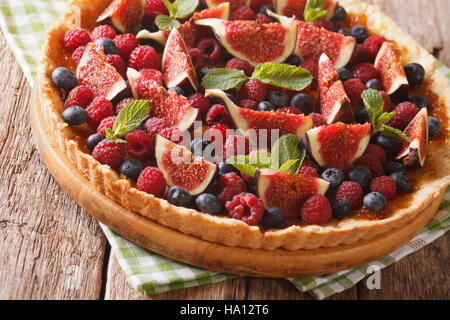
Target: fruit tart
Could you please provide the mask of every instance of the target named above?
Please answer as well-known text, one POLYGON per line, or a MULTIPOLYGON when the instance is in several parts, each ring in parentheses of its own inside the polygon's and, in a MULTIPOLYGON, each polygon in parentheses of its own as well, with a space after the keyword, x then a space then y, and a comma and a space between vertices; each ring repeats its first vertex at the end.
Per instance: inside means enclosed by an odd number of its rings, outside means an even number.
POLYGON ((177 0, 173 2, 158 0, 76 0, 71 2, 66 17, 49 31, 37 79, 37 90, 48 127, 61 150, 91 184, 112 201, 159 224, 200 239, 227 246, 271 251, 276 249, 297 250, 339 246, 373 238, 404 226, 427 208, 437 208, 450 182, 449 113, 449 91, 447 81, 434 70, 435 59, 377 8, 357 0, 297 1, 204 0, 177 0))

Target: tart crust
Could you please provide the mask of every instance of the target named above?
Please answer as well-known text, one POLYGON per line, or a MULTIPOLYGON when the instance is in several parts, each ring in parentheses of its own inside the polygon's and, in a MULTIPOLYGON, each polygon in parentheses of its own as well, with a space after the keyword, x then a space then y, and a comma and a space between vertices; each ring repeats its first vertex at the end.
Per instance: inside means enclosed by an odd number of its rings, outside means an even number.
MULTIPOLYGON (((399 228, 406 224, 419 214, 432 203, 441 199, 450 183, 450 140, 448 136, 440 142, 430 142, 425 169, 420 170, 422 179, 416 185, 416 190, 412 193, 409 207, 396 210, 390 213, 389 217, 381 220, 369 220, 349 218, 339 221, 333 221, 324 226, 311 225, 307 226, 294 225, 284 229, 264 231, 256 226, 250 226, 238 220, 201 213, 192 209, 173 206, 166 201, 137 190, 128 180, 121 179, 118 174, 107 165, 102 165, 81 148, 77 140, 77 133, 64 122, 61 115, 65 107, 57 89, 51 82, 51 73, 55 68, 66 64, 67 60, 64 51, 62 39, 73 21, 79 21, 81 27, 90 30, 94 27, 97 16, 107 7, 111 0, 74 0, 69 3, 68 10, 63 20, 53 26, 49 32, 44 46, 36 83, 39 99, 45 112, 45 120, 55 141, 61 150, 77 168, 96 188, 110 199, 128 209, 165 226, 204 240, 229 246, 254 249, 273 250, 279 248, 290 250, 313 249, 324 247, 334 247, 372 238, 395 228, 399 228)), ((438 96, 439 103, 445 107, 446 121, 450 118, 450 111, 446 105, 449 101, 450 94, 447 79, 434 70, 435 58, 409 36, 403 32, 395 22, 384 14, 375 6, 371 6, 358 0, 341 0, 340 4, 345 7, 349 15, 357 16, 365 20, 370 32, 380 34, 397 43, 401 50, 401 58, 403 63, 417 62, 422 64, 426 71, 426 88, 438 96)), ((449 128, 449 122, 442 127, 449 128)))

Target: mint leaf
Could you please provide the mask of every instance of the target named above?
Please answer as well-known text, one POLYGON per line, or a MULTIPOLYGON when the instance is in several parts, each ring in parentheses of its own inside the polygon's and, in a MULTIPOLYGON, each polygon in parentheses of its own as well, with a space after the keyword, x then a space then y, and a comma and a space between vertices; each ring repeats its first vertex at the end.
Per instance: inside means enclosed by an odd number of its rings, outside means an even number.
POLYGON ((239 155, 238 156, 234 156, 226 160, 226 162, 232 165, 238 170, 252 177, 255 177, 256 172, 259 168, 255 165, 250 164, 249 157, 250 156, 239 155))
POLYGON ((298 139, 296 135, 292 134, 287 134, 279 138, 274 144, 271 151, 271 169, 277 170, 284 164, 290 160, 300 160, 299 167, 300 167, 306 154, 305 150, 298 139))
POLYGON ((114 124, 112 129, 115 137, 121 138, 125 136, 130 132, 136 129, 143 121, 149 117, 150 113, 150 106, 148 100, 137 100, 127 104, 120 112, 114 124))
POLYGON ((308 0, 306 5, 305 7, 304 16, 304 20, 308 22, 310 22, 323 18, 327 13, 325 9, 325 0, 308 0))
POLYGON ((202 81, 202 86, 206 89, 219 89, 224 91, 229 89, 236 88, 239 90, 245 82, 249 79, 242 70, 235 70, 224 68, 219 68, 210 72, 205 75, 202 81))
POLYGON ((381 126, 386 124, 391 120, 394 115, 394 112, 390 112, 392 113, 383 113, 378 117, 376 125, 378 126, 376 127, 381 127, 381 126))
POLYGON ((263 83, 273 85, 279 87, 285 88, 291 90, 300 91, 302 90, 312 83, 313 78, 308 70, 294 66, 282 64, 277 64, 269 62, 267 63, 261 64, 255 67, 254 71, 251 78, 260 80, 263 83))
POLYGON ((118 138, 114 135, 114 133, 110 128, 106 128, 105 130, 107 139, 117 143, 126 143, 126 141, 122 139, 118 138))
POLYGON ((249 156, 249 162, 250 164, 254 164, 259 168, 270 168, 271 166, 271 153, 267 151, 263 150, 258 150, 255 155, 249 156))
POLYGON ((159 15, 155 18, 155 22, 159 29, 163 30, 167 30, 169 31, 173 29, 178 29, 181 25, 182 24, 175 19, 174 19, 166 15, 159 15))
POLYGON ((193 13, 198 6, 199 4, 199 0, 177 0, 173 3, 176 7, 176 12, 174 16, 174 17, 178 19, 182 19, 187 17, 193 13))
POLYGON ((285 172, 289 172, 293 174, 297 174, 300 168, 300 160, 296 159, 291 159, 284 163, 278 170, 279 171, 285 172))
POLYGON ((384 106, 384 101, 381 95, 376 90, 372 89, 369 89, 364 91, 361 95, 362 98, 365 106, 369 114, 370 119, 373 127, 375 131, 377 128, 377 119, 382 115, 384 106))
POLYGON ((175 17, 175 16, 177 12, 177 5, 174 3, 172 3, 168 0, 163 0, 164 5, 165 5, 169 12, 171 18, 175 17))
POLYGON ((410 140, 406 134, 400 130, 394 128, 389 126, 383 125, 380 128, 379 132, 383 135, 390 137, 404 140, 408 142, 410 142, 410 140))

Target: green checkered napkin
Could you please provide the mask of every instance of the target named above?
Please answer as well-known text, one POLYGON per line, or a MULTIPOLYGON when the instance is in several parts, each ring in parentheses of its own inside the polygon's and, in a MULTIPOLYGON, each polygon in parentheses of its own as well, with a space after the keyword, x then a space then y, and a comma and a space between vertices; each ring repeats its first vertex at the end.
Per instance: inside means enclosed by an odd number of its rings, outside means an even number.
MULTIPOLYGON (((204 270, 171 260, 142 248, 121 237, 103 225, 101 225, 120 264, 127 275, 130 283, 135 290, 142 290, 149 294, 159 293, 184 288, 215 283, 236 277, 236 276, 204 270)), ((66 9, 67 1, 63 0, 0 0, 0 26, 26 77, 32 86, 34 80, 40 48, 45 39, 45 30, 49 29, 54 22, 58 20, 66 9)), ((323 299, 352 287, 370 273, 386 267, 425 246, 445 234, 450 226, 450 188, 437 213, 433 219, 423 231, 406 245, 384 258, 364 266, 318 277, 314 276, 289 279, 299 290, 310 293, 314 298, 323 299)), ((437 69, 450 79, 450 71, 442 63, 436 62, 437 69)))

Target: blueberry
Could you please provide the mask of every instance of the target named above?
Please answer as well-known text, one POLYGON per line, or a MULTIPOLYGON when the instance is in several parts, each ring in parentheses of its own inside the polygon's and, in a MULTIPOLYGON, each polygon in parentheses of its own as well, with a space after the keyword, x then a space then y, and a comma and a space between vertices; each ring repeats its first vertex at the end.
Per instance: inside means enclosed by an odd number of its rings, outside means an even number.
POLYGON ((353 74, 346 68, 338 68, 337 70, 339 77, 339 79, 343 82, 347 81, 348 80, 353 78, 353 74))
POLYGON ((234 166, 230 164, 225 162, 220 162, 218 166, 219 170, 219 174, 222 175, 233 172, 237 174, 239 174, 239 170, 237 170, 234 166))
POLYGON ((212 67, 205 67, 201 68, 201 69, 199 73, 199 76, 200 80, 203 79, 204 76, 210 72, 215 70, 218 68, 212 67))
POLYGON ((298 66, 302 61, 300 57, 296 55, 292 55, 284 62, 289 65, 293 65, 298 66))
POLYGON ((335 10, 334 14, 332 18, 332 20, 338 21, 345 22, 347 18, 347 13, 345 9, 341 6, 337 6, 335 10))
POLYGON ((365 88, 368 89, 373 89, 379 91, 383 90, 383 87, 381 81, 377 79, 371 79, 365 84, 365 88))
POLYGON ((234 104, 238 104, 238 101, 234 95, 229 93, 226 93, 226 95, 230 101, 231 100, 234 104))
POLYGON ((430 116, 428 118, 428 125, 429 135, 430 137, 434 137, 438 136, 441 130, 441 128, 439 120, 437 118, 430 116))
POLYGON ((364 124, 370 120, 369 118, 369 114, 366 108, 364 107, 363 107, 359 109, 354 113, 355 120, 357 123, 364 124))
POLYGON ((395 172, 390 175, 391 178, 395 181, 396 185, 397 191, 402 192, 407 192, 411 190, 412 185, 408 178, 403 174, 399 172, 395 172))
POLYGON ((114 55, 118 54, 118 49, 114 41, 108 38, 100 38, 95 41, 95 44, 101 46, 105 55, 110 55, 108 54, 114 55))
POLYGON ((404 70, 406 74, 408 81, 408 82, 411 87, 418 86, 423 82, 425 75, 425 71, 423 67, 419 64, 415 63, 411 63, 404 67, 404 70))
POLYGON ((205 149, 210 143, 209 141, 201 139, 202 138, 197 138, 193 140, 190 145, 190 149, 192 153, 198 156, 203 156, 203 152, 205 149))
POLYGON ((398 153, 399 149, 399 145, 398 141, 394 138, 388 137, 383 135, 379 135, 375 138, 374 142, 375 144, 380 146, 381 147, 389 154, 394 155, 398 153))
POLYGON ((313 112, 314 107, 314 103, 312 98, 308 95, 303 93, 300 93, 296 95, 291 99, 290 105, 299 109, 306 115, 311 114, 309 113, 313 112))
POLYGON ((259 103, 257 107, 257 111, 274 111, 275 109, 270 102, 266 101, 263 101, 259 103))
POLYGON ((376 192, 373 192, 369 193, 364 197, 363 204, 365 208, 371 211, 379 212, 383 211, 386 207, 387 203, 387 199, 386 198, 382 193, 376 192))
POLYGON ((271 91, 266 95, 266 100, 270 102, 276 109, 288 106, 290 102, 289 96, 283 92, 279 91, 271 91))
POLYGON ((265 210, 262 219, 262 225, 266 228, 274 228, 278 229, 284 227, 285 221, 285 213, 280 209, 276 207, 272 207, 265 210))
POLYGON ((131 159, 131 158, 123 161, 120 166, 119 170, 120 174, 122 174, 131 179, 136 180, 138 179, 141 172, 143 171, 144 167, 141 161, 135 160, 137 159, 131 159))
POLYGON ((173 88, 169 88, 167 92, 169 93, 173 91, 177 93, 180 96, 185 96, 185 94, 184 90, 180 87, 171 87, 173 88))
POLYGON ((192 200, 192 196, 189 194, 187 190, 181 187, 177 186, 174 186, 170 187, 167 193, 167 201, 172 204, 178 206, 186 207, 189 206, 192 200))
POLYGON ((337 32, 338 33, 342 34, 346 36, 350 36, 351 34, 351 33, 350 29, 346 28, 339 28, 337 32))
POLYGON ((222 209, 222 204, 220 200, 216 196, 212 194, 205 193, 198 196, 195 201, 198 210, 205 213, 216 214, 220 213, 222 209))
POLYGON ((406 170, 405 166, 401 163, 396 161, 390 161, 392 162, 388 162, 385 167, 385 171, 387 175, 390 175, 394 173, 399 173, 406 174, 406 170))
POLYGON ((337 198, 337 199, 331 201, 331 205, 333 218, 338 219, 338 220, 343 219, 347 217, 351 214, 352 209, 352 205, 350 201, 346 199, 341 198, 337 198))
POLYGON ((101 135, 103 134, 96 133, 91 135, 87 138, 86 145, 86 146, 89 150, 93 151, 97 144, 101 142, 101 141, 105 139, 105 136, 101 135))
POLYGON ((345 177, 342 171, 336 168, 328 168, 330 169, 326 169, 321 175, 321 178, 326 181, 330 183, 329 189, 338 189, 340 185, 344 182, 345 177))
POLYGON ((267 15, 267 10, 269 10, 273 12, 275 12, 275 11, 274 7, 270 4, 266 4, 266 5, 261 6, 259 10, 259 13, 262 13, 267 15))
POLYGON ((358 43, 362 43, 367 39, 369 35, 368 31, 364 26, 360 25, 357 25, 352 27, 350 32, 352 37, 353 36, 356 39, 358 43))
POLYGON ((369 186, 372 176, 371 172, 367 167, 363 166, 356 166, 348 173, 349 180, 357 183, 361 186, 363 190, 366 190, 369 186))
POLYGON ((430 104, 427 98, 424 96, 420 94, 417 94, 410 97, 410 101, 416 105, 417 107, 422 108, 424 107, 429 108, 430 106, 430 104))
POLYGON ((64 110, 63 114, 62 115, 64 121, 70 125, 74 126, 83 124, 87 121, 88 117, 87 113, 85 109, 79 106, 71 106, 64 110))
POLYGON ((52 76, 52 80, 55 85, 67 91, 69 91, 76 87, 78 83, 77 79, 73 72, 66 68, 62 67, 58 67, 53 71, 52 76))

